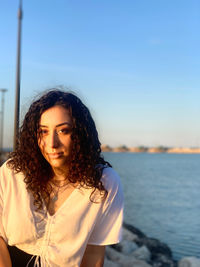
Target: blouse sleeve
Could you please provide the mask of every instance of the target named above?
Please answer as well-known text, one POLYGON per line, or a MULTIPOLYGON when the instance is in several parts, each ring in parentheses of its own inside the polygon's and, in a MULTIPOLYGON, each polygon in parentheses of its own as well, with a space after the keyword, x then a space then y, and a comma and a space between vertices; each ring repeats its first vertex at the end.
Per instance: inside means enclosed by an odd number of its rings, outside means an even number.
POLYGON ((3 167, 0 167, 0 235, 4 240, 7 244, 7 240, 3 225, 3 196, 4 180, 5 178, 3 174, 3 167))
POLYGON ((89 239, 88 244, 93 245, 107 245, 117 243, 121 241, 122 232, 123 214, 123 207, 124 201, 122 189, 119 176, 117 174, 112 168, 105 168, 103 172, 102 181, 104 185, 108 192, 105 202, 103 203, 102 210, 89 239))

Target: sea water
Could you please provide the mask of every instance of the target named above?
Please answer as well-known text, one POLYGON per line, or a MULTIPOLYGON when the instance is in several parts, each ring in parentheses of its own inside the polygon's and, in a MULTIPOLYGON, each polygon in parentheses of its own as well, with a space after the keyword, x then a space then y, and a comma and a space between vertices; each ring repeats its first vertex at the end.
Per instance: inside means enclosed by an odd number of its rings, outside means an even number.
POLYGON ((200 154, 164 154, 132 153, 114 153, 108 152, 104 154, 105 159, 109 161, 120 175, 124 192, 125 200, 125 221, 133 225, 143 231, 147 236, 159 239, 169 245, 173 253, 174 258, 178 260, 183 257, 190 256, 200 257, 200 154))

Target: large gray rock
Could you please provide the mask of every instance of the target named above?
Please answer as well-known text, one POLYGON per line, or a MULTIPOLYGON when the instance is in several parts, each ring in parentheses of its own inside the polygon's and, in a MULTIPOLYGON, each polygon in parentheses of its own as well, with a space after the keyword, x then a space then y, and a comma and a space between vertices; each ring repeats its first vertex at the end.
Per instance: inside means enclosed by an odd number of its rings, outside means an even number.
POLYGON ((126 255, 128 255, 132 253, 134 251, 138 249, 138 245, 134 242, 127 240, 122 240, 120 243, 112 245, 113 248, 117 250, 117 251, 122 253, 126 255))
POLYGON ((121 263, 124 261, 126 261, 127 258, 129 258, 129 256, 125 256, 125 255, 121 253, 109 246, 107 246, 106 249, 106 257, 110 260, 114 262, 121 263))
POLYGON ((186 257, 182 259, 178 262, 178 267, 200 267, 200 259, 195 257, 186 257))
POLYGON ((138 239, 138 236, 137 235, 133 233, 129 230, 125 228, 123 228, 122 233, 122 239, 125 240, 134 241, 138 239))
MULTIPOLYGON (((135 227, 129 224, 124 223, 124 226, 122 232, 122 239, 121 243, 112 245, 108 247, 106 251, 108 260, 118 264, 121 267, 130 267, 128 266, 135 267, 133 266, 140 267, 138 266, 144 267, 148 266, 157 267, 178 267, 177 262, 173 259, 171 250, 168 246, 157 239, 147 237, 145 234, 135 227)), ((200 267, 200 265, 197 266, 200 267)))
POLYGON ((134 251, 131 255, 135 257, 134 258, 138 259, 139 260, 143 260, 149 262, 151 258, 151 254, 147 247, 145 246, 143 246, 134 251))
POLYGON ((145 238, 146 236, 142 231, 132 225, 128 224, 125 222, 123 224, 124 228, 125 228, 130 231, 134 234, 138 236, 140 238, 145 238))
POLYGON ((104 264, 103 266, 106 267, 120 267, 122 266, 118 264, 109 260, 106 258, 105 257, 104 264))
POLYGON ((152 238, 140 238, 136 243, 140 246, 144 245, 150 250, 153 259, 157 257, 157 254, 161 254, 165 255, 169 258, 172 258, 172 252, 170 248, 164 243, 160 242, 158 239, 152 238))
POLYGON ((138 260, 133 260, 129 262, 125 262, 120 266, 125 267, 152 267, 152 266, 148 264, 144 261, 138 260))
POLYGON ((177 267, 177 263, 171 258, 163 254, 159 253, 155 255, 157 256, 155 257, 154 258, 152 266, 153 264, 153 267, 177 267))
POLYGON ((121 253, 110 247, 107 247, 106 250, 106 255, 107 259, 118 264, 122 267, 148 267, 152 266, 143 261, 139 260, 136 259, 132 256, 125 255, 121 253))

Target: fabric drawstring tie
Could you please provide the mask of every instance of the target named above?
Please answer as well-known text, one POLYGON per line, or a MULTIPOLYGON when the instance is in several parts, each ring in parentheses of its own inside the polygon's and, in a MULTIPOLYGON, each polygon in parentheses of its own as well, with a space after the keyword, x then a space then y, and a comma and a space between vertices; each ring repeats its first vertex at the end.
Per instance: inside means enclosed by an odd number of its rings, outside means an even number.
MULTIPOLYGON (((34 262, 34 266, 32 267, 40 267, 41 266, 40 263, 40 257, 41 256, 37 255, 34 262)), ((31 262, 34 258, 36 256, 33 255, 27 264, 26 267, 28 267, 31 262)))

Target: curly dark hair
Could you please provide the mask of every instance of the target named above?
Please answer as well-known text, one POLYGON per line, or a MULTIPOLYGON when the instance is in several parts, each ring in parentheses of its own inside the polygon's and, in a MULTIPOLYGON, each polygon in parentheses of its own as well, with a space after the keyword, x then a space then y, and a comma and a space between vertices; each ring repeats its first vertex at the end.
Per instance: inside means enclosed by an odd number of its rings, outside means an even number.
POLYGON ((48 186, 48 182, 53 176, 53 172, 50 165, 43 156, 38 145, 38 135, 40 118, 43 112, 54 106, 59 105, 69 110, 72 120, 72 131, 71 135, 72 143, 72 147, 69 165, 69 171, 66 178, 72 183, 77 183, 81 186, 85 186, 93 189, 90 200, 92 201, 91 197, 95 190, 99 190, 106 198, 107 192, 101 181, 102 172, 104 168, 111 165, 107 162, 106 162, 101 154, 101 145, 99 141, 98 134, 94 121, 88 109, 77 96, 70 92, 66 92, 59 89, 52 89, 43 94, 40 98, 33 102, 25 116, 22 126, 20 128, 18 141, 16 150, 10 154, 10 157, 8 163, 8 167, 12 168, 16 172, 22 172, 24 175, 24 180, 27 190, 33 194, 34 200, 34 204, 38 210, 42 209, 42 196, 49 201, 52 188, 48 186))

